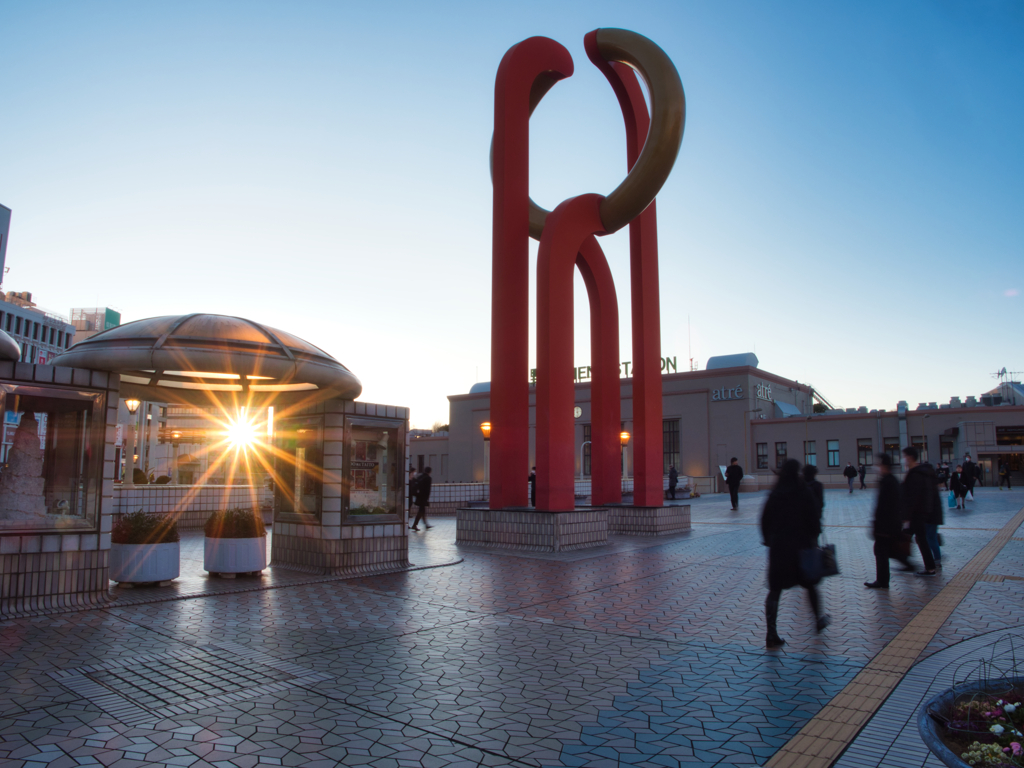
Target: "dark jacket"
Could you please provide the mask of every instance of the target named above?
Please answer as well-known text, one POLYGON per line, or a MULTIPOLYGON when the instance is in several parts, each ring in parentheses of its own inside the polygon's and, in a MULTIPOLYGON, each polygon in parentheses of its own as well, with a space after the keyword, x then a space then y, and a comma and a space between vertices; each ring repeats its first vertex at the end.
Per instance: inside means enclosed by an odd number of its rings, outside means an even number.
POLYGON ((804 585, 799 566, 799 554, 801 550, 815 546, 821 530, 820 516, 814 495, 803 479, 777 484, 767 499, 762 513, 761 527, 764 544, 769 547, 768 585, 770 590, 786 589, 798 585, 804 585))
POLYGON ((873 526, 874 539, 893 539, 900 535, 902 528, 902 520, 901 491, 899 482, 891 473, 882 476, 880 481, 873 526))
POLYGON ((669 485, 670 489, 674 489, 678 483, 678 472, 674 467, 669 470, 669 485))
POLYGON ((852 465, 848 465, 845 469, 843 473, 844 477, 851 479, 857 477, 857 471, 852 465))
POLYGON ((908 471, 904 479, 902 487, 903 519, 910 521, 912 532, 916 534, 925 532, 924 524, 942 525, 944 521, 943 508, 939 495, 934 471, 929 465, 919 464, 908 471))
POLYGON ((738 486, 741 484, 744 473, 742 467, 737 464, 731 464, 726 468, 725 475, 725 479, 728 486, 738 486))
POLYGON ((821 515, 825 504, 824 499, 824 485, 815 479, 807 483, 816 501, 819 519, 821 515))
POLYGON ((858 474, 861 481, 862 481, 866 478, 866 474, 867 470, 865 465, 861 464, 858 468, 858 474))
POLYGON ((429 499, 431 491, 432 481, 430 474, 425 473, 416 478, 415 497, 415 502, 417 506, 425 507, 429 505, 429 499))
POLYGON ((966 492, 966 487, 961 477, 961 473, 954 471, 949 478, 949 487, 956 497, 963 497, 966 492))
POLYGON ((976 480, 976 464, 971 461, 962 463, 962 481, 967 487, 969 489, 973 488, 976 480))

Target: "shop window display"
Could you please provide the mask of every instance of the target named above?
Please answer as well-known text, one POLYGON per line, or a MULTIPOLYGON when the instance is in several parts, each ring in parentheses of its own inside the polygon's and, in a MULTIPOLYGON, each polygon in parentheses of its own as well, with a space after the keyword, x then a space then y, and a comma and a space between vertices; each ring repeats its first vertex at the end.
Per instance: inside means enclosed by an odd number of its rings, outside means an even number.
POLYGON ((399 511, 398 442, 398 430, 392 427, 352 424, 350 428, 348 474, 349 498, 348 515, 355 516, 397 515, 399 511))
POLYGON ((320 512, 323 480, 322 439, 322 420, 318 417, 279 420, 275 426, 275 473, 275 507, 279 513, 318 516, 320 512))
POLYGON ((0 386, 3 413, 0 476, 0 530, 88 529, 95 526, 102 489, 103 445, 105 428, 103 395, 6 384, 0 386))

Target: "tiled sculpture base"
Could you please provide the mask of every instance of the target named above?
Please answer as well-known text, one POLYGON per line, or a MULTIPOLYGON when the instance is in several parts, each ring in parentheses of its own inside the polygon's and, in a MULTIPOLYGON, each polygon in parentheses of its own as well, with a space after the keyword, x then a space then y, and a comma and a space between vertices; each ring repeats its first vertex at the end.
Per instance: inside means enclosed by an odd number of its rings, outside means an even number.
POLYGON ((457 544, 485 546, 499 548, 546 552, 570 551, 600 546, 608 542, 608 510, 602 508, 561 512, 549 512, 530 510, 501 510, 457 509, 457 544))
POLYGON ((318 575, 340 575, 377 573, 408 567, 408 540, 404 525, 397 523, 378 525, 364 525, 342 526, 342 539, 308 538, 279 532, 282 523, 276 523, 272 540, 271 565, 318 575), (380 535, 374 535, 378 528, 380 535))
POLYGON ((654 536, 672 534, 690 530, 691 526, 690 505, 655 507, 616 506, 608 508, 608 528, 610 533, 615 534, 654 536))

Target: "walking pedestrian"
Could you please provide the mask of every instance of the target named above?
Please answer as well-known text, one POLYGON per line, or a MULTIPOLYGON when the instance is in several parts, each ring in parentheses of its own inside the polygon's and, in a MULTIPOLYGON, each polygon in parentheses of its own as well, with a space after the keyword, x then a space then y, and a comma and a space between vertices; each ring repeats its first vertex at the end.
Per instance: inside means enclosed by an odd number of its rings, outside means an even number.
POLYGON ((432 470, 429 466, 424 468, 423 473, 417 478, 416 491, 416 504, 418 508, 418 513, 410 529, 414 531, 418 531, 418 523, 422 519, 426 529, 432 528, 427 521, 425 509, 429 504, 432 483, 431 474, 432 470))
POLYGON ((950 490, 953 492, 957 510, 966 508, 965 496, 966 492, 966 485, 962 478, 962 467, 957 465, 949 480, 950 490))
POLYGON ((866 485, 865 481, 866 475, 866 468, 864 464, 860 464, 858 467, 858 473, 860 484, 860 489, 866 489, 866 485))
POLYGON ((944 490, 948 492, 950 490, 949 485, 950 471, 949 462, 940 462, 939 469, 939 481, 943 483, 944 487, 944 490))
POLYGON ((847 466, 844 470, 843 475, 848 479, 849 491, 852 495, 854 488, 854 481, 858 474, 857 470, 853 467, 851 462, 847 462, 847 466))
POLYGON ((964 462, 962 464, 962 475, 961 480, 966 486, 964 495, 965 507, 966 509, 966 501, 969 495, 972 502, 974 498, 973 491, 976 480, 976 465, 971 459, 971 455, 966 453, 964 462))
POLYGON ((670 464, 669 473, 669 482, 668 484, 669 498, 673 500, 676 498, 675 494, 678 483, 678 473, 674 466, 670 464))
POLYGON ((1010 476, 1010 468, 1008 463, 1005 462, 1000 464, 1000 483, 999 488, 1000 492, 1005 481, 1008 490, 1012 490, 1012 486, 1010 476))
POLYGON ((983 480, 984 472, 982 464, 979 462, 974 464, 974 471, 976 483, 977 487, 983 487, 983 480))
POLYGON ((917 575, 928 576, 935 575, 936 563, 935 554, 938 550, 937 530, 943 519, 934 472, 929 465, 918 463, 918 450, 911 445, 903 449, 904 460, 908 468, 902 487, 903 517, 916 541, 924 562, 924 569, 917 575))
POLYGON ((414 502, 416 485, 418 475, 414 467, 410 466, 409 470, 408 485, 408 509, 411 514, 414 502))
POLYGON ((824 497, 824 487, 821 482, 816 480, 816 476, 818 471, 816 466, 807 463, 802 469, 802 474, 805 481, 816 499, 819 517, 821 516, 825 504, 824 497))
POLYGON ((762 543, 768 547, 768 594, 765 607, 767 627, 766 647, 772 649, 781 647, 786 643, 777 633, 778 607, 782 591, 799 585, 806 588, 815 619, 817 632, 821 632, 830 622, 829 616, 821 613, 819 599, 815 584, 806 579, 800 567, 800 551, 816 546, 821 530, 821 522, 816 500, 812 492, 800 477, 800 464, 794 459, 788 459, 782 464, 778 479, 765 504, 761 519, 762 543))
POLYGON ((891 557, 902 561, 906 567, 907 561, 901 557, 900 540, 902 533, 902 515, 899 482, 892 473, 892 457, 884 452, 878 459, 879 484, 873 524, 874 552, 876 568, 876 579, 872 582, 865 582, 865 586, 872 589, 888 589, 890 585, 890 570, 889 561, 891 557))
POLYGON ((738 463, 737 457, 732 457, 725 473, 725 477, 726 483, 729 489, 731 502, 733 511, 738 510, 738 494, 744 473, 742 468, 738 463))
POLYGON ((536 508, 536 466, 533 466, 528 477, 530 492, 530 506, 536 508))

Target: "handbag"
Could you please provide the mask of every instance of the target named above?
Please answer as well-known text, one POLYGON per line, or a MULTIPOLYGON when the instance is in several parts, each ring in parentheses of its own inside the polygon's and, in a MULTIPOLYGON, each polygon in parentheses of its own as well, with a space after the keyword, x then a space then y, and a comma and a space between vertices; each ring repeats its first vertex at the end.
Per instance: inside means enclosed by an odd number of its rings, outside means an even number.
POLYGON ((909 532, 903 531, 892 541, 891 550, 891 556, 895 559, 905 563, 910 557, 912 538, 909 532))
POLYGON ((823 531, 822 536, 823 543, 819 548, 821 555, 821 576, 824 577, 839 575, 839 570, 835 545, 828 543, 823 531))
POLYGON ((799 553, 799 566, 802 583, 808 585, 815 585, 820 582, 822 575, 822 551, 820 547, 815 546, 809 548, 801 549, 799 553))
POLYGON ((954 492, 950 491, 948 495, 947 504, 948 508, 952 508, 956 506, 956 497, 954 492))

